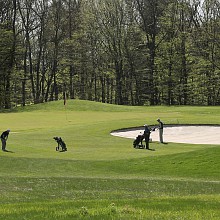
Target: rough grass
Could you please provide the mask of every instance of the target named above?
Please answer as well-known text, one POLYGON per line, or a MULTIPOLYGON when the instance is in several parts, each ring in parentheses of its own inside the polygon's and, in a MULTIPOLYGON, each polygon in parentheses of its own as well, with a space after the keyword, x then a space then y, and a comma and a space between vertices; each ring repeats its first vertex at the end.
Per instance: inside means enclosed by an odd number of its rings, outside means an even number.
POLYGON ((4 130, 8 128, 12 130, 8 140, 7 147, 10 152, 0 152, 0 219, 194 219, 220 219, 220 177, 219 173, 220 167, 219 159, 220 149, 218 145, 201 145, 169 143, 165 146, 154 142, 149 146, 156 151, 136 150, 132 148, 132 140, 111 136, 110 131, 122 128, 140 126, 144 124, 155 124, 158 117, 162 118, 166 124, 220 124, 220 107, 168 107, 164 106, 150 107, 140 107, 118 106, 85 101, 74 100, 69 102, 65 110, 62 102, 54 102, 17 108, 10 112, 0 113, 0 129, 4 130), (56 143, 53 139, 54 136, 62 136, 67 145, 68 151, 64 153, 55 152, 56 143))

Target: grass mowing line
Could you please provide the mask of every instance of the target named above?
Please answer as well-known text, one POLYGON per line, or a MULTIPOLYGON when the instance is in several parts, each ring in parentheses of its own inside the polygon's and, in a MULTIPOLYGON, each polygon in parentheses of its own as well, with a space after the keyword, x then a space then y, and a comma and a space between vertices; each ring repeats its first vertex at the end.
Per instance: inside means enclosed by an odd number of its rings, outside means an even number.
POLYGON ((209 151, 203 150, 179 154, 147 157, 116 160, 105 160, 101 161, 89 160, 70 160, 68 154, 67 158, 57 158, 65 156, 63 153, 54 154, 56 158, 19 158, 10 156, 11 154, 7 157, 2 157, 0 161, 1 165, 1 170, 0 174, 3 176, 37 176, 74 177, 81 176, 92 177, 90 176, 105 178, 105 177, 122 178, 140 178, 152 176, 164 177, 165 176, 177 178, 189 178, 203 180, 213 180, 217 181, 220 179, 219 172, 220 166, 218 162, 220 148, 210 148, 209 151), (10 166, 10 172, 8 171, 10 166))
POLYGON ((44 219, 85 219, 151 219, 179 219, 181 215, 181 219, 199 219, 218 219, 219 216, 218 203, 207 197, 201 200, 197 198, 189 197, 191 198, 183 197, 169 197, 165 198, 151 198, 134 200, 136 199, 122 200, 105 200, 99 201, 95 200, 73 201, 59 201, 35 203, 28 203, 9 205, 3 205, 0 209, 0 214, 5 220, 9 216, 13 217, 12 220, 21 215, 26 218, 36 219, 40 217, 44 219), (206 209, 202 209, 202 208, 205 204, 206 209))
POLYGON ((58 198, 66 200, 66 199, 83 200, 95 199, 100 200, 107 199, 111 200, 118 199, 129 199, 131 198, 136 199, 160 197, 191 196, 211 195, 216 196, 218 201, 220 190, 219 183, 201 182, 172 180, 156 179, 131 179, 87 178, 74 178, 62 177, 58 178, 52 177, 48 178, 44 177, 33 178, 29 177, 23 178, 17 178, 1 178, 0 184, 4 187, 0 189, 0 198, 2 203, 15 202, 29 202, 46 200, 50 201, 58 198))

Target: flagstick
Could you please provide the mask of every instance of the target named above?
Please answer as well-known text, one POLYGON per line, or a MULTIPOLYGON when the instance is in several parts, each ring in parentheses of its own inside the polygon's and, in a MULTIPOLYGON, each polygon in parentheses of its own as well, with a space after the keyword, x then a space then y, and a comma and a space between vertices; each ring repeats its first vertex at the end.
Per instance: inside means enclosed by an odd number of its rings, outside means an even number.
POLYGON ((66 104, 65 105, 65 112, 66 120, 68 120, 67 117, 66 104))
POLYGON ((66 107, 67 101, 66 92, 64 92, 63 95, 64 103, 65 109, 66 121, 67 119, 67 114, 66 107))

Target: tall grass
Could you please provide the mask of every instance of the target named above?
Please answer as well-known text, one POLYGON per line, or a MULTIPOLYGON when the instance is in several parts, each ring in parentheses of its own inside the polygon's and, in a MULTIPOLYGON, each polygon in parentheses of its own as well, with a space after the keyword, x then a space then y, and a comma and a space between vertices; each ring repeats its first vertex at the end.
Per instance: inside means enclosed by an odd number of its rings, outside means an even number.
POLYGON ((220 177, 219 172, 220 168, 219 161, 220 149, 218 145, 201 145, 170 143, 163 145, 154 142, 149 146, 156 151, 136 150, 132 148, 132 140, 111 136, 110 131, 122 128, 141 126, 145 124, 156 124, 156 120, 159 116, 166 124, 220 124, 220 107, 172 107, 161 106, 149 107, 140 107, 118 106, 86 101, 75 100, 69 101, 65 109, 62 102, 54 102, 17 108, 10 112, 0 113, 0 127, 2 131, 8 128, 12 130, 7 143, 7 148, 10 152, 0 152, 0 219, 220 219, 220 213, 220 177), (68 152, 62 153, 55 151, 56 143, 53 139, 54 136, 61 136, 67 144, 68 152))

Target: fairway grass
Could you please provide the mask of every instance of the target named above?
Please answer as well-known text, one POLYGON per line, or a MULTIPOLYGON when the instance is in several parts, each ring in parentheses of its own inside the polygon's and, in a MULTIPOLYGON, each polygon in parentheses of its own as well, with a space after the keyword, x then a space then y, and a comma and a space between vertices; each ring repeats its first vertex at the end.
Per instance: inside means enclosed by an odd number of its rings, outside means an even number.
POLYGON ((146 123, 150 125, 156 125, 156 119, 160 117, 166 124, 220 124, 220 107, 196 107, 184 106, 172 107, 160 106, 150 107, 146 106, 142 107, 119 106, 86 101, 72 100, 65 108, 61 101, 16 108, 12 111, 0 113, 0 130, 12 129, 7 144, 8 152, 0 152, 0 219, 63 219, 193 219, 220 219, 220 158, 220 145, 202 145, 170 143, 163 145, 156 142, 150 143, 151 151, 133 149, 132 140, 111 136, 110 132, 117 129, 142 126, 146 123), (53 136, 61 136, 67 145, 68 152, 58 152, 54 149, 58 144, 53 140, 53 136))

